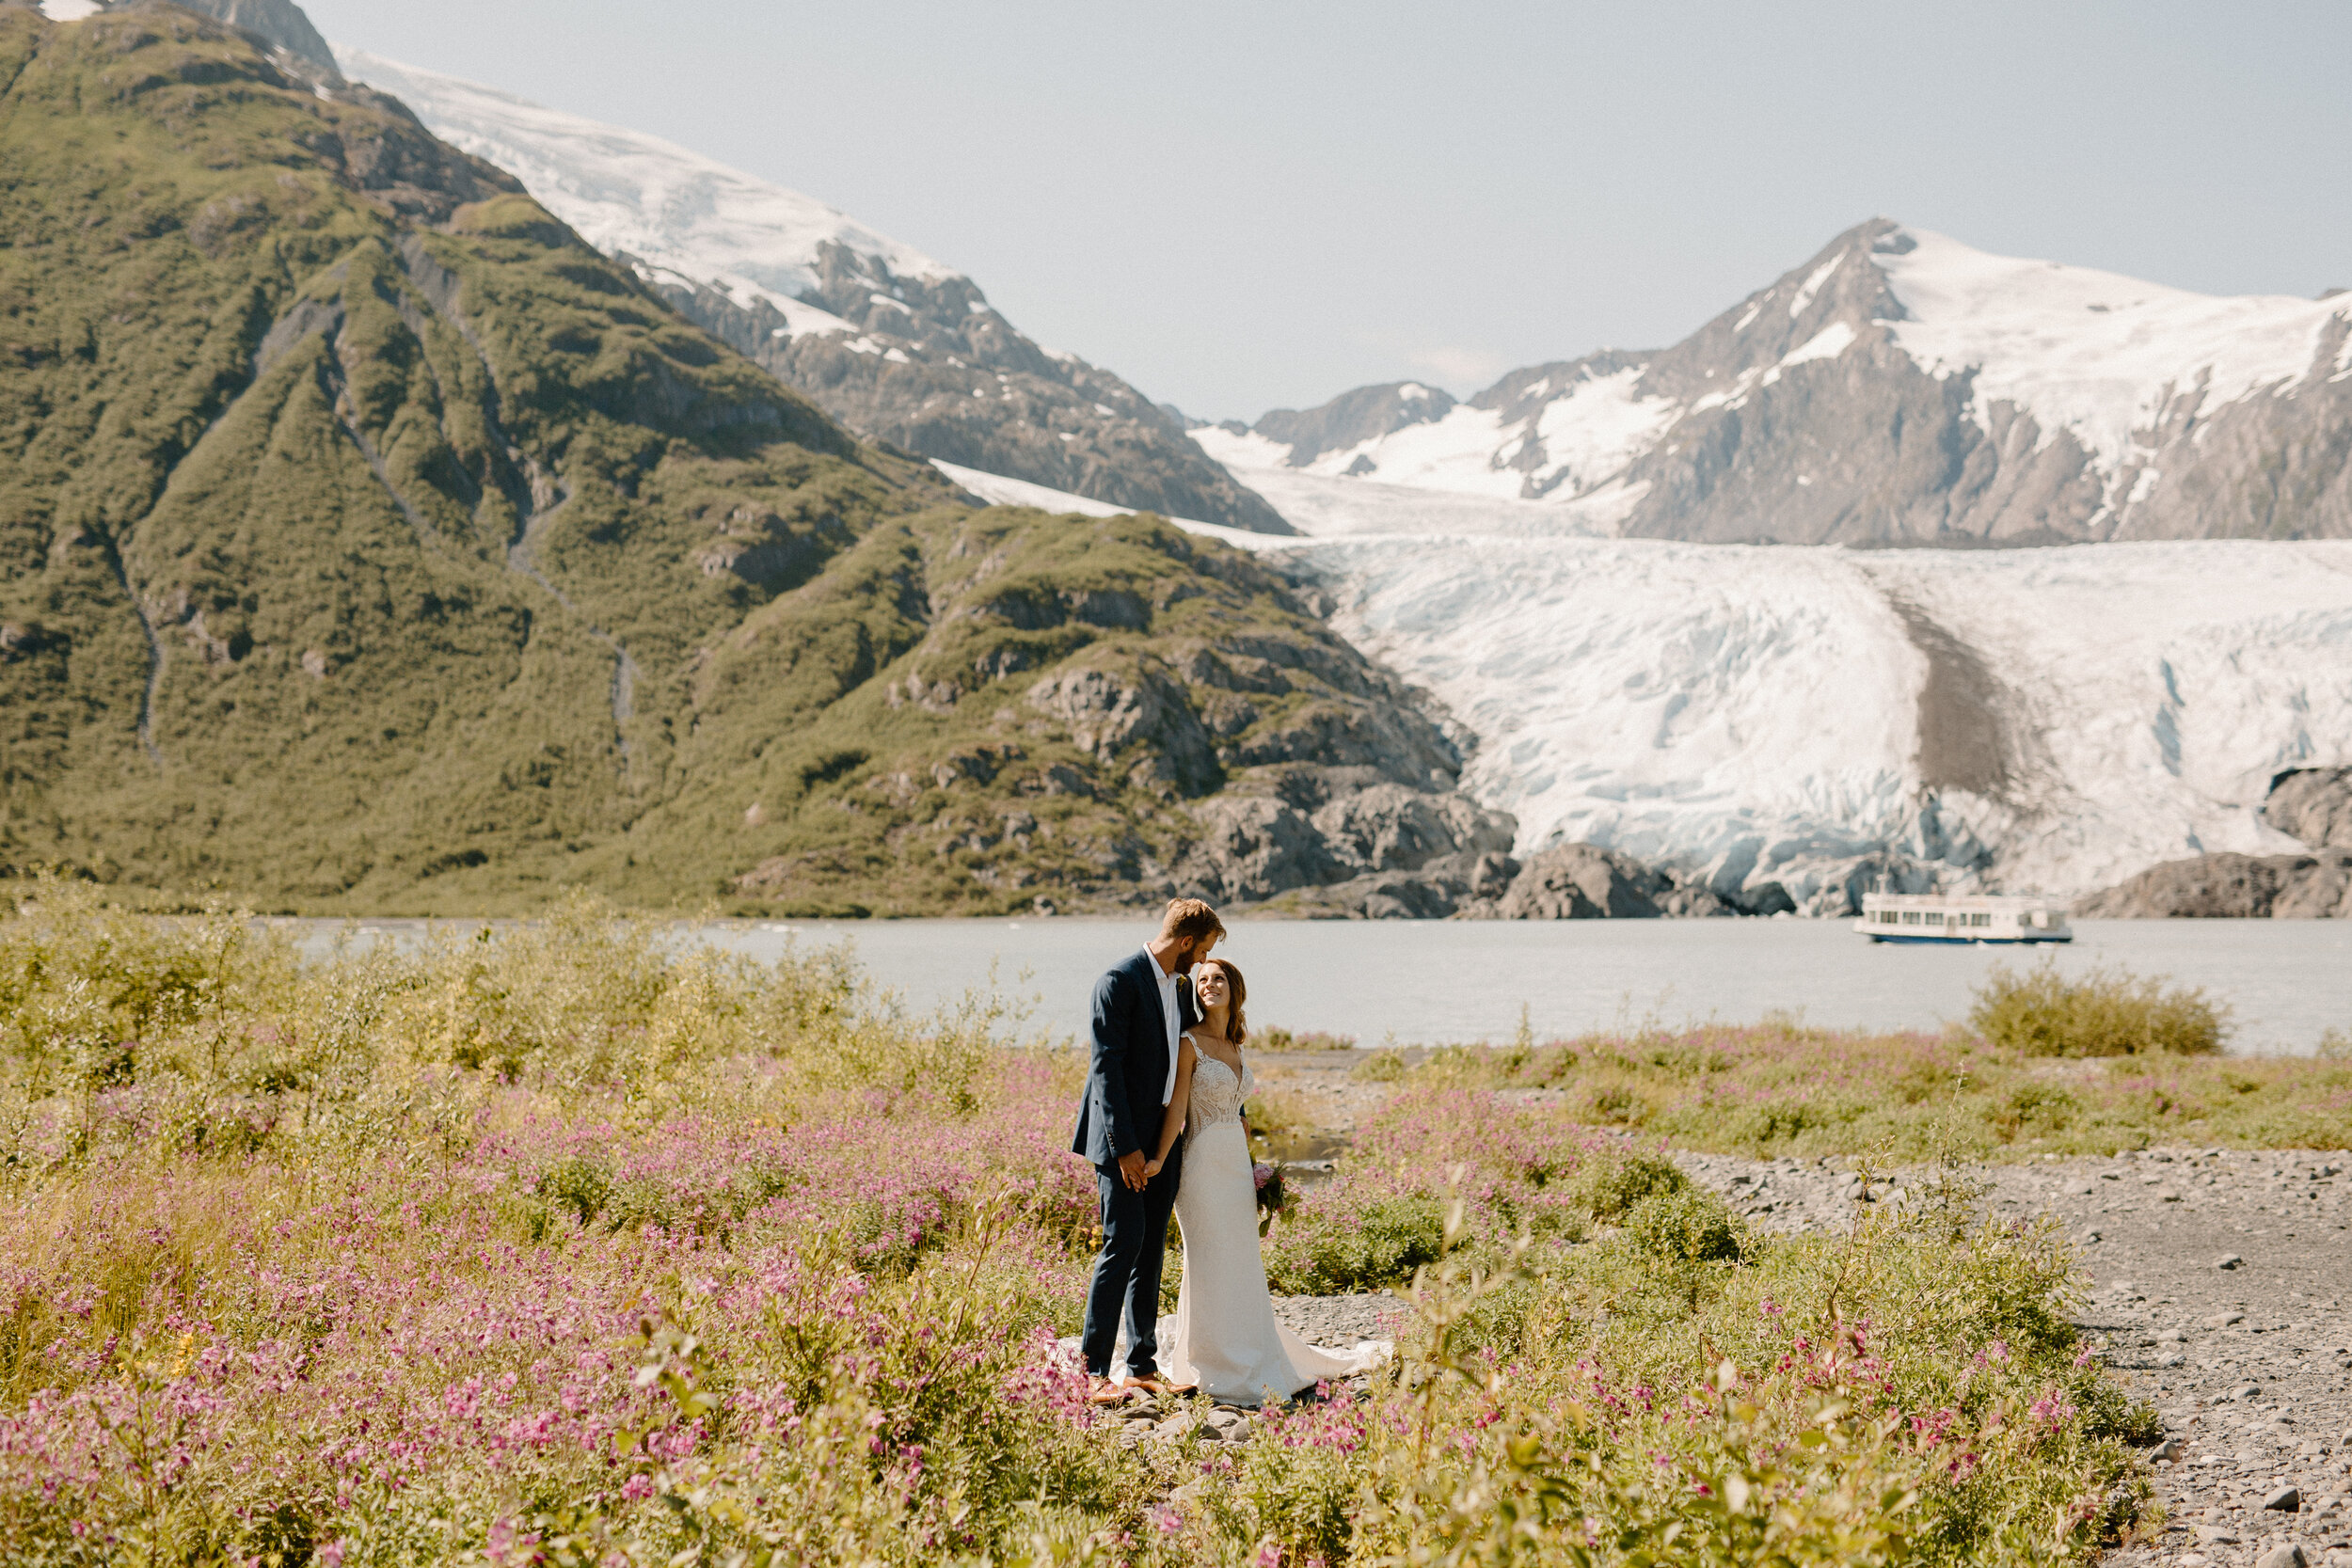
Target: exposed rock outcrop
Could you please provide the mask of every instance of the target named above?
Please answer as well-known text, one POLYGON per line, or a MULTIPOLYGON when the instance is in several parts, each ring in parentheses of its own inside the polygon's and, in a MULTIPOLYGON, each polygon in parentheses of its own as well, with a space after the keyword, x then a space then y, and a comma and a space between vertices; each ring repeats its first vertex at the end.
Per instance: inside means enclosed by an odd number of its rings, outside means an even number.
POLYGON ((2352 918, 2352 849, 2325 849, 2309 854, 2257 857, 2233 853, 2213 854, 2160 864, 2077 904, 2074 912, 2083 918, 2352 918))
POLYGON ((1290 447, 1289 465, 1305 467, 1327 451, 1343 450, 1385 436, 1407 426, 1439 420, 1455 405, 1455 400, 1443 390, 1410 382, 1360 387, 1308 412, 1277 409, 1258 420, 1256 432, 1290 447))
POLYGON ((2271 828, 2305 842, 2311 853, 2259 856, 2225 852, 2188 858, 2155 865, 2075 905, 2075 914, 2089 918, 2352 918, 2352 768, 2292 769, 2277 775, 2260 813, 2271 828))
MULTIPOLYGON (((1488 813, 1485 823, 1460 818, 1449 823, 1457 847, 1420 859, 1401 855, 1352 876, 1295 888, 1267 902, 1266 912, 1305 918, 1629 919, 1766 915, 1794 911, 1795 904, 1776 882, 1737 895, 1719 893, 1695 877, 1650 865, 1619 851, 1585 845, 1554 846, 1521 861, 1507 853, 1506 817, 1488 813)), ((1301 821, 1302 838, 1330 858, 1334 835, 1313 832, 1323 814, 1301 821)), ((1374 791, 1348 802, 1360 811, 1374 791)), ((1434 833, 1422 842, 1433 847, 1446 839, 1434 833)))
POLYGON ((1795 905, 1777 883, 1767 883, 1749 893, 1727 895, 1708 887, 1703 879, 1643 863, 1623 852, 1581 843, 1549 847, 1527 858, 1500 896, 1465 906, 1464 915, 1507 919, 1555 919, 1708 917, 1752 913, 1768 914, 1791 911, 1795 905))
POLYGON ((777 308, 756 297, 740 304, 708 283, 651 270, 646 278, 684 315, 738 349, 851 427, 924 456, 1146 511, 1272 532, 1293 531, 1266 502, 1209 459, 1187 438, 1184 424, 1118 376, 1076 358, 1048 354, 1004 320, 968 278, 898 277, 884 260, 834 245, 819 251, 817 285, 802 300, 857 328, 792 332, 777 308))
POLYGON ((340 83, 342 79, 331 50, 304 12, 291 0, 173 0, 184 8, 241 30, 274 50, 280 50, 299 60, 328 82, 340 83))
MULTIPOLYGON (((1452 789, 1450 774, 1403 783, 1394 774, 1410 771, 1422 758, 1409 752, 1387 755, 1388 768, 1327 766, 1304 760, 1273 766, 1195 810, 1203 831, 1179 868, 1180 878, 1228 902, 1252 904, 1279 900, 1281 912, 1313 916, 1437 918, 1454 913, 1462 900, 1497 891, 1507 879, 1515 821, 1452 789)), ((1432 728, 1423 744, 1443 744, 1432 728)))
POLYGON ((2275 779, 2261 812, 2268 825, 2313 848, 2352 847, 2352 768, 2294 769, 2275 779))

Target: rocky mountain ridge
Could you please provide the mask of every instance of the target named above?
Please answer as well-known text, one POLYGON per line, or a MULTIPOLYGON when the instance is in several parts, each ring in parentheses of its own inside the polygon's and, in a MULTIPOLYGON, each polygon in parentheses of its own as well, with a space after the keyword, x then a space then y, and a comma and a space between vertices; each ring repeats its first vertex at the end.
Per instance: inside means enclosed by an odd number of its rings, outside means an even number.
POLYGON ((1260 531, 1288 532, 1279 514, 1186 439, 1184 422, 1111 372, 1039 346, 995 311, 973 279, 816 201, 652 136, 544 108, 498 90, 346 49, 337 55, 344 74, 394 94, 446 141, 517 175, 532 195, 606 254, 624 259, 675 308, 856 431, 915 453, 1123 506, 1260 531))
POLYGON ((1945 546, 2184 538, 2314 538, 2352 536, 2352 295, 2336 290, 2319 300, 2199 295, 2090 269, 1991 256, 1943 236, 1874 218, 1664 351, 1609 351, 1516 371, 1463 403, 1414 382, 1356 389, 1313 411, 1278 410, 1238 434, 1254 442, 1236 472, 1277 465, 1435 490, 1549 501, 1584 531, 1677 540, 1945 546))

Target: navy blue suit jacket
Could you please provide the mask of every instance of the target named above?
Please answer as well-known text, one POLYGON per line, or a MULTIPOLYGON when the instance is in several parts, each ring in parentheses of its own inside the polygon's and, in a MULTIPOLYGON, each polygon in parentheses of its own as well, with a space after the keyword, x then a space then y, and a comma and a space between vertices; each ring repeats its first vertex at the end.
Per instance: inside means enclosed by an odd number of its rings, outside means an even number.
MULTIPOLYGON (((1090 1064, 1071 1149, 1097 1165, 1111 1165, 1128 1151, 1155 1149, 1164 1114, 1162 1100, 1171 1060, 1166 1020, 1158 992, 1156 968, 1148 951, 1139 951, 1104 974, 1095 984, 1090 1014, 1090 1064)), ((1181 1025, 1187 1028, 1200 1022, 1188 977, 1179 975, 1177 985, 1181 1025)))

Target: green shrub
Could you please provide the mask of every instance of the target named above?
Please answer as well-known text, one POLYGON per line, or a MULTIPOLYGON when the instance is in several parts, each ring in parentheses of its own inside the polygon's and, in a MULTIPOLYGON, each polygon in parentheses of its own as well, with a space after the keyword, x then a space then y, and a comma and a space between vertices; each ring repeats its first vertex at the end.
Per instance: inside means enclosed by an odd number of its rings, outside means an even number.
POLYGON ((1744 1248, 1743 1227, 1724 1200, 1715 1194, 1686 1187, 1645 1197, 1626 1214, 1625 1229, 1636 1245, 1649 1254, 1672 1261, 1697 1263, 1739 1260, 1744 1248))
POLYGON ((2165 988, 2159 980, 2102 969, 2080 979, 2066 979, 2050 960, 2022 974, 1997 967, 1978 991, 1969 1024, 1990 1043, 2028 1055, 2058 1057, 2114 1056, 2148 1053, 2211 1054, 2221 1051, 2230 1030, 2227 1008, 2209 1001, 2201 988, 2165 988))
POLYGON ((612 1191, 611 1173, 599 1164, 576 1156, 563 1160, 544 1173, 537 1183, 536 1195, 557 1209, 569 1212, 583 1227, 595 1221, 610 1201, 612 1191))
POLYGON ((1352 1076, 1361 1081, 1376 1083, 1393 1083, 1402 1081, 1406 1075, 1406 1069, 1401 1052, 1384 1049, 1371 1053, 1353 1069, 1352 1076))
POLYGON ((1296 1032, 1278 1025, 1258 1028, 1252 1031, 1251 1045, 1269 1052, 1353 1051, 1357 1045, 1356 1037, 1313 1030, 1296 1032))
POLYGON ((1581 1165, 1567 1186, 1571 1198, 1601 1222, 1618 1222, 1645 1199, 1681 1193, 1690 1187, 1686 1176, 1669 1160, 1654 1155, 1634 1155, 1619 1159, 1591 1159, 1581 1165))
POLYGON ((1444 1227, 1443 1209, 1435 1196, 1410 1195, 1311 1213, 1274 1229, 1265 1252, 1270 1285, 1277 1293, 1321 1294, 1360 1291, 1405 1282, 1421 1266, 1435 1261, 1440 1255, 1444 1227))

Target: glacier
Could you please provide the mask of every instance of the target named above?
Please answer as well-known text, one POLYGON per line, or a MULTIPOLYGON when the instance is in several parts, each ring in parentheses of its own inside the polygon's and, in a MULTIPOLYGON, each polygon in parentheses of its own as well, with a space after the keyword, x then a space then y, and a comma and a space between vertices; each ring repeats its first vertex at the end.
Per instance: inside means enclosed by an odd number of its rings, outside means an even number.
MULTIPOLYGON (((1862 879, 1891 878, 1910 885, 2079 895, 2165 860, 2211 851, 2284 853, 2296 846, 2263 823, 2258 809, 2278 771, 2352 760, 2352 542, 2147 541, 2017 550, 1864 550, 1839 546, 1730 546, 1610 537, 1606 521, 1566 505, 1449 493, 1292 470, 1263 437, 1203 427, 1193 437, 1279 507, 1301 533, 1289 539, 1185 521, 1327 591, 1337 630, 1438 699, 1466 745, 1465 792, 1517 817, 1520 855, 1564 841, 1593 843, 1703 875, 1726 892, 1777 881, 1808 911, 1836 913, 1862 879)), ((1102 504, 952 467, 949 475, 993 501, 1100 515, 1102 504)))

